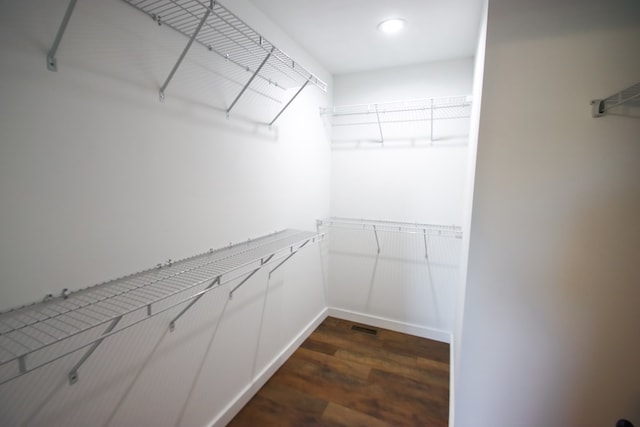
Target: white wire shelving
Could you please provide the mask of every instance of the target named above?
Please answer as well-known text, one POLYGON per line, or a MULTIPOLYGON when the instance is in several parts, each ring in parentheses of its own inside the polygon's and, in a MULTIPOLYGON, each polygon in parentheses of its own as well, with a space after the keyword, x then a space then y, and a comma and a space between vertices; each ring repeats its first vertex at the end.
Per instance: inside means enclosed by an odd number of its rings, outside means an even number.
MULTIPOLYGON (((122 0, 148 15, 159 25, 170 27, 187 38, 187 44, 160 89, 160 99, 164 101, 166 89, 194 42, 219 56, 242 72, 241 83, 242 87, 226 110, 227 116, 255 81, 260 80, 270 86, 283 89, 299 88, 267 125, 271 126, 305 87, 309 85, 315 86, 326 92, 327 84, 270 42, 216 0, 122 0)), ((56 53, 68 24, 77 0, 70 0, 53 44, 47 56, 47 68, 52 71, 57 71, 56 53)))
POLYGON ((453 225, 440 225, 379 220, 378 220, 332 217, 327 219, 317 220, 317 225, 318 231, 324 227, 370 231, 374 233, 378 254, 381 250, 379 232, 385 232, 421 235, 424 241, 425 258, 429 259, 428 237, 433 236, 461 239, 463 234, 461 227, 453 225))
POLYGON ((592 108, 592 117, 601 117, 611 112, 615 108, 627 105, 635 105, 636 107, 640 106, 640 83, 637 83, 608 97, 601 99, 596 99, 591 102, 592 108))
MULTIPOLYGON (((430 98, 402 101, 379 103, 344 105, 320 109, 320 114, 329 118, 334 134, 337 129, 346 127, 353 128, 366 128, 375 129, 376 137, 371 142, 384 143, 389 133, 398 133, 389 128, 394 125, 416 123, 428 123, 428 127, 422 126, 419 131, 432 142, 436 137, 434 133, 435 123, 439 121, 466 119, 470 118, 472 100, 470 96, 451 96, 453 97, 430 98)), ((362 137, 363 133, 356 130, 350 139, 367 139, 362 137)), ((468 134, 468 124, 466 130, 468 134)), ((335 137, 333 142, 337 142, 335 137)))
POLYGON ((71 384, 78 382, 78 370, 104 340, 161 313, 180 306, 182 310, 169 321, 169 330, 174 331, 177 321, 204 295, 233 280, 239 281, 228 293, 228 299, 259 270, 270 266, 269 275, 305 246, 322 240, 325 234, 289 229, 174 262, 169 261, 154 268, 67 294, 63 296, 0 313, 0 385, 84 349, 84 354, 67 376, 71 384))

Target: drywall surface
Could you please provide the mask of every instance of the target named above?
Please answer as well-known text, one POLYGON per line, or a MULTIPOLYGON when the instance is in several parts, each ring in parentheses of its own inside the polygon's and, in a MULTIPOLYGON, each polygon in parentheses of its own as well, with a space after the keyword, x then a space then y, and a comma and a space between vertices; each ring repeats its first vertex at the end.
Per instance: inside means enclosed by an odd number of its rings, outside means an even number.
POLYGON ((638 82, 640 75, 640 8, 637 2, 554 2, 490 0, 484 78, 460 362, 457 373, 455 426, 460 427, 508 426, 612 426, 623 417, 640 424, 640 373, 638 369, 640 308, 640 226, 637 219, 640 213, 640 125, 637 108, 618 109, 617 114, 595 119, 591 117, 590 99, 605 97, 638 82))
MULTIPOLYGON (((58 73, 46 70, 46 56, 68 4, 67 0, 28 2, 3 2, 0 6, 0 49, 3 53, 0 89, 0 310, 40 300, 48 293, 58 294, 63 288, 77 289, 187 256, 285 228, 314 229, 316 218, 329 215, 330 149, 317 108, 331 102, 328 94, 309 86, 271 129, 254 121, 271 117, 281 106, 250 89, 227 119, 224 113, 246 72, 231 75, 225 63, 200 46, 194 45, 168 87, 164 104, 158 101, 158 91, 185 45, 186 39, 123 2, 91 0, 78 2, 58 51, 58 73)), ((247 387, 268 361, 273 360, 326 306, 318 249, 310 245, 281 267, 269 280, 263 270, 243 286, 241 295, 227 302, 228 284, 205 298, 188 313, 174 333, 167 333, 168 322, 176 313, 166 313, 105 342, 83 366, 78 384, 68 386, 65 375, 81 355, 76 354, 0 387, 0 425, 208 425, 247 387)), ((330 76, 246 1, 235 1, 232 6, 259 31, 330 83, 330 76)))
MULTIPOLYGON (((385 143, 333 143, 331 181, 331 212, 333 216, 444 225, 461 225, 467 172, 467 140, 469 118, 448 127, 449 137, 431 141, 425 140, 429 132, 429 123, 421 122, 423 137, 414 139, 396 138, 393 129, 385 135, 385 143)), ((452 331, 460 245, 459 239, 436 238, 428 243, 426 254, 423 235, 400 235, 389 233, 379 235, 381 250, 379 254, 372 231, 346 231, 332 230, 330 252, 330 306, 434 329, 435 336, 452 331)), ((473 58, 453 61, 335 76, 334 98, 336 105, 362 104, 471 94, 473 72, 473 58)))
POLYGON ((471 95, 472 85, 471 77, 473 70, 473 57, 455 60, 434 62, 394 68, 383 69, 366 72, 353 73, 336 75, 334 79, 334 105, 387 102, 428 97, 446 97, 456 95, 471 95))
POLYGON ((470 125, 469 146, 467 156, 467 182, 465 190, 465 204, 462 223, 463 235, 461 247, 461 255, 459 281, 455 303, 455 322, 452 340, 451 353, 452 351, 451 368, 449 426, 455 426, 456 384, 460 359, 460 353, 462 338, 462 331, 464 315, 464 308, 470 240, 470 232, 472 213, 478 140, 482 99, 487 23, 487 16, 488 2, 484 1, 482 12, 482 21, 480 27, 475 58, 473 85, 473 97, 475 101, 473 105, 470 125))
MULTIPOLYGON (((382 219, 398 221, 423 222, 438 224, 461 224, 466 167, 468 119, 457 123, 459 137, 434 141, 400 139, 396 141, 393 134, 387 134, 385 144, 333 145, 332 157, 331 212, 335 216, 382 219)), ((335 76, 334 105, 362 104, 470 94, 472 85, 473 59, 461 60, 353 74, 335 76)), ((421 123, 425 137, 429 134, 429 123, 421 123)))

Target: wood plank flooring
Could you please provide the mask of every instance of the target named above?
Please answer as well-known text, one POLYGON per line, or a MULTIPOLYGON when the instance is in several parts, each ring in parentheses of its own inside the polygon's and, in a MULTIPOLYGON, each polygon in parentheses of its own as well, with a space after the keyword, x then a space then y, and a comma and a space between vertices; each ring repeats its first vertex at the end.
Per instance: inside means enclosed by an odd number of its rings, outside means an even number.
POLYGON ((449 345, 443 343, 329 317, 318 327, 228 425, 234 427, 281 426, 317 426, 338 427, 353 426, 380 427, 401 426, 446 427, 448 423, 449 393, 449 345), (365 327, 360 331, 352 329, 353 325, 365 327))

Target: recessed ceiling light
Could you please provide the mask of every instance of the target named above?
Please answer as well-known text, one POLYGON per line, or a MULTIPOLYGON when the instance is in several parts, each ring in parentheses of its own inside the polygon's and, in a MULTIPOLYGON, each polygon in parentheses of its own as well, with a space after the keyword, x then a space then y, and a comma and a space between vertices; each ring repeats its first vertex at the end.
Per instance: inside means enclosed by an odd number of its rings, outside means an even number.
POLYGON ((406 25, 406 20, 398 18, 394 18, 385 20, 378 24, 378 29, 383 32, 388 34, 392 34, 400 32, 406 25))

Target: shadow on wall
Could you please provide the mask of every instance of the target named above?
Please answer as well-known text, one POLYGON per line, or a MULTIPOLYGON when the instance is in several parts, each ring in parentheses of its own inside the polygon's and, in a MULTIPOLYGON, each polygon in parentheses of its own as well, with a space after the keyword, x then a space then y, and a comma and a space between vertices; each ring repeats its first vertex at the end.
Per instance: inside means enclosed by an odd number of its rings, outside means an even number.
POLYGON ((563 289, 559 290, 557 303, 562 302, 562 316, 555 325, 562 330, 565 362, 568 369, 565 379, 569 383, 561 386, 566 392, 564 396, 567 425, 584 426, 614 426, 617 419, 626 418, 638 425, 640 421, 640 371, 638 367, 640 344, 638 329, 640 322, 640 272, 640 226, 637 219, 640 208, 640 194, 621 193, 612 195, 598 204, 575 213, 575 223, 569 233, 570 238, 565 251, 563 289))

